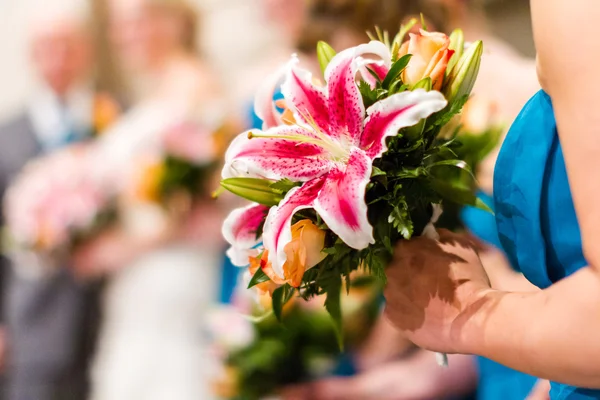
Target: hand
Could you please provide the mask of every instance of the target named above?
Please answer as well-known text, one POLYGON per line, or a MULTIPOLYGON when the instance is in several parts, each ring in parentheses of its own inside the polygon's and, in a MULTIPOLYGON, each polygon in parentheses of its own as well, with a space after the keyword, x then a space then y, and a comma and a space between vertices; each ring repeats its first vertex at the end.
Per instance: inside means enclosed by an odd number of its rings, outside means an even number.
POLYGON ((115 271, 127 261, 129 254, 129 250, 123 236, 120 232, 113 230, 102 233, 77 247, 72 256, 73 271, 78 278, 85 279, 92 279, 115 271))
POLYGON ((474 243, 466 236, 440 230, 440 239, 436 241, 423 237, 400 242, 396 249, 394 259, 387 271, 388 283, 385 290, 386 306, 386 316, 418 346, 434 351, 449 353, 461 352, 461 327, 475 308, 478 300, 490 290, 490 283, 474 248, 474 243))

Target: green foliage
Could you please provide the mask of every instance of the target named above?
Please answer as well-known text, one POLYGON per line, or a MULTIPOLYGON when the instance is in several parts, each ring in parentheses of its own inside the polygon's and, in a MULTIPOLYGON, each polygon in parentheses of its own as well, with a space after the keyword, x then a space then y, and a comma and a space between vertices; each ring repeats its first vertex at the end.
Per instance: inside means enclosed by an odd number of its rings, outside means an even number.
POLYGON ((213 163, 204 165, 197 165, 181 158, 171 156, 167 156, 164 161, 163 168, 163 173, 158 190, 158 194, 161 200, 164 201, 174 194, 180 191, 184 191, 193 195, 198 195, 206 192, 206 184, 217 166, 213 163))
POLYGON ((259 284, 266 282, 267 282, 271 279, 263 272, 262 268, 259 268, 250 281, 248 286, 248 290, 259 284))
POLYGON ((381 85, 385 89, 389 89, 392 83, 397 82, 399 76, 404 70, 407 66, 412 57, 413 56, 409 54, 404 56, 398 60, 393 64, 381 85))
POLYGON ((331 317, 335 327, 335 331, 340 349, 343 350, 343 331, 342 333, 343 325, 342 318, 341 303, 342 279, 341 275, 332 276, 328 281, 323 282, 323 289, 326 293, 325 307, 331 317))
POLYGON ((344 337, 343 348, 351 350, 358 348, 368 336, 375 321, 379 314, 379 299, 380 287, 372 277, 362 276, 351 282, 351 287, 368 294, 364 297, 360 308, 351 312, 349 308, 344 308, 345 293, 342 289, 339 293, 340 317, 343 321, 343 335, 339 335, 336 328, 325 310, 317 305, 305 306, 298 303, 292 304, 286 309, 282 324, 272 315, 255 323, 255 340, 246 347, 232 352, 227 359, 227 365, 235 370, 238 380, 238 394, 232 398, 238 400, 259 400, 275 394, 285 386, 302 383, 331 372, 331 366, 340 353, 339 337, 344 337))
POLYGON ((273 293, 272 300, 273 310, 274 314, 279 321, 283 320, 282 319, 282 311, 284 306, 291 300, 297 290, 288 284, 286 284, 276 289, 273 293))

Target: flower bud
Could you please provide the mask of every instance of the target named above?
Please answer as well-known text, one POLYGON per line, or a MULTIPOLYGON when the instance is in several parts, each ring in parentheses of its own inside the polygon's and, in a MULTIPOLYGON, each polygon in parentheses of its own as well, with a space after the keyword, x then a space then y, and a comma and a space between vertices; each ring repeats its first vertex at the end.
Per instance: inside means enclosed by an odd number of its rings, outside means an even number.
POLYGON ((454 53, 448 64, 446 71, 446 76, 450 75, 450 74, 462 56, 464 52, 464 34, 462 30, 456 28, 449 37, 450 42, 449 49, 454 51, 454 53))
POLYGON ((317 45, 317 55, 321 70, 324 74, 327 67, 336 54, 336 51, 327 43, 323 41, 319 41, 317 45))
POLYGON ((221 186, 232 193, 253 202, 268 206, 275 206, 279 204, 284 197, 281 191, 272 188, 271 186, 273 182, 268 180, 252 178, 229 178, 221 181, 221 186))
POLYGON ((469 96, 473 88, 479 72, 483 50, 483 44, 480 40, 470 46, 460 59, 448 78, 444 92, 444 94, 450 105, 455 101, 459 100, 466 96, 469 96))

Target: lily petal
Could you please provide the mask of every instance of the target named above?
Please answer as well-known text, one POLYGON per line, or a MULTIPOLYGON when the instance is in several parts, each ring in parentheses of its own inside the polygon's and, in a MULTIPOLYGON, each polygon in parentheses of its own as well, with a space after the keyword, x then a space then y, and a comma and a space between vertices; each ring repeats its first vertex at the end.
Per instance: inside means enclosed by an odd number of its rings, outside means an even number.
POLYGON ((351 48, 341 52, 334 57, 325 72, 328 91, 328 103, 331 124, 330 131, 331 136, 339 138, 346 134, 351 140, 357 140, 362 132, 365 111, 362 99, 356 83, 356 77, 361 61, 361 56, 368 54, 378 55, 386 63, 391 63, 391 58, 389 50, 381 41, 371 41, 370 43, 351 48))
POLYGON ((369 69, 375 73, 382 82, 387 75, 390 69, 388 65, 382 60, 377 61, 369 59, 361 59, 358 63, 359 72, 362 79, 369 84, 371 88, 375 88, 377 83, 376 79, 368 69, 369 69))
POLYGON ((285 198, 278 207, 271 208, 265 222, 263 236, 264 244, 265 248, 270 249, 269 260, 275 273, 281 277, 284 276, 283 266, 287 258, 285 250, 285 247, 292 239, 291 221, 295 213, 301 210, 313 207, 313 202, 317 197, 325 181, 325 177, 321 177, 307 182, 301 187, 290 190, 285 198))
POLYGON ((372 161, 365 152, 357 148, 353 148, 346 166, 340 166, 330 171, 314 205, 315 209, 330 229, 334 232, 349 246, 355 249, 363 249, 374 242, 373 229, 368 220, 367 213, 367 205, 365 199, 366 186, 369 182, 372 171, 372 161))
POLYGON ((297 67, 299 61, 295 55, 289 65, 285 81, 282 86, 282 93, 287 102, 288 106, 291 106, 296 121, 301 121, 310 126, 314 122, 321 131, 327 133, 329 128, 329 111, 327 105, 327 98, 325 94, 324 89, 313 84, 312 74, 308 71, 297 67))
POLYGON ((269 211, 269 207, 256 204, 250 204, 249 206, 233 210, 225 220, 222 229, 222 234, 225 239, 232 247, 226 252, 235 266, 245 266, 249 264, 248 256, 252 254, 252 248, 259 244, 261 238, 257 238, 257 233, 264 218, 269 211))
POLYGON ((304 143, 282 138, 287 135, 300 136, 308 136, 304 128, 297 126, 289 126, 285 125, 270 129, 266 133, 275 137, 264 138, 256 137, 250 139, 249 135, 252 131, 243 133, 236 137, 230 145, 225 157, 225 165, 221 176, 225 179, 233 177, 257 177, 275 180, 286 178, 296 181, 304 181, 312 179, 321 175, 329 169, 331 163, 328 159, 328 153, 322 148, 314 144, 304 143))
POLYGON ((367 155, 372 159, 380 157, 387 150, 386 139, 388 137, 397 135, 399 129, 416 125, 420 120, 429 116, 434 113, 443 109, 447 104, 447 102, 442 94, 436 91, 430 91, 428 92, 423 89, 418 90, 402 92, 376 103, 367 110, 368 117, 365 123, 364 131, 360 140, 360 148, 366 151, 367 155))
POLYGON ((256 95, 254 107, 256 115, 263 121, 263 130, 265 130, 282 124, 281 115, 277 109, 273 98, 276 91, 277 87, 282 81, 288 68, 287 66, 281 68, 275 73, 271 75, 259 89, 256 95))

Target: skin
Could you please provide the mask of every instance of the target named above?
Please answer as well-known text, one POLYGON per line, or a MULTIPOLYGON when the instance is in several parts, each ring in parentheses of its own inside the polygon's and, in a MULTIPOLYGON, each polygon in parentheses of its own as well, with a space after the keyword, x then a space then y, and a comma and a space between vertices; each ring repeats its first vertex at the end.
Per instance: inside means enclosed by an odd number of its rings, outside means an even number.
POLYGON ((85 29, 84 24, 80 21, 67 17, 51 21, 44 21, 32 28, 30 43, 30 55, 33 66, 42 81, 59 97, 65 96, 72 87, 86 77, 90 71, 93 59, 91 41, 89 36, 85 29))
POLYGON ((482 355, 521 371, 552 380, 589 388, 600 388, 600 317, 600 226, 600 210, 596 200, 600 193, 600 181, 590 178, 590 172, 600 168, 600 141, 596 138, 600 119, 596 106, 600 83, 597 79, 597 66, 600 61, 596 39, 600 31, 597 21, 600 17, 600 4, 593 0, 580 0, 576 6, 563 0, 531 0, 539 64, 539 72, 542 85, 552 98, 575 206, 582 233, 584 254, 590 265, 545 290, 530 293, 504 292, 492 289, 472 244, 465 238, 443 231, 439 242, 421 238, 399 244, 396 259, 390 269, 386 294, 388 302, 387 316, 419 346, 436 351, 482 355), (578 30, 569 29, 564 21, 577 21, 578 30))

